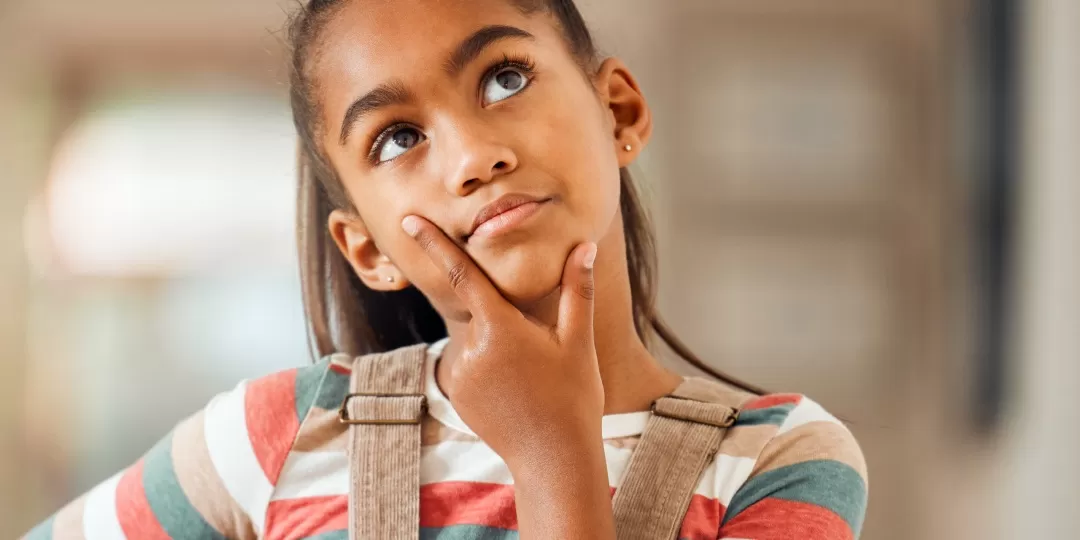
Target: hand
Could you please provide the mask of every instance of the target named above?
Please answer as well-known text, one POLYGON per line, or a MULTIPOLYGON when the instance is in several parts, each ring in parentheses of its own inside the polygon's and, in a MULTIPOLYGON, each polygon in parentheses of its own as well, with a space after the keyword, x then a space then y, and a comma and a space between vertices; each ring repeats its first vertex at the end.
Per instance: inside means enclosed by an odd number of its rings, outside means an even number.
POLYGON ((445 274, 452 287, 472 315, 464 342, 456 345, 463 351, 450 370, 451 401, 466 424, 506 462, 513 473, 517 465, 547 463, 559 452, 580 451, 583 443, 601 450, 601 424, 604 400, 593 337, 593 267, 597 247, 592 242, 578 245, 569 256, 563 273, 557 324, 553 328, 532 320, 507 301, 468 255, 427 220, 409 215, 401 224, 445 274))

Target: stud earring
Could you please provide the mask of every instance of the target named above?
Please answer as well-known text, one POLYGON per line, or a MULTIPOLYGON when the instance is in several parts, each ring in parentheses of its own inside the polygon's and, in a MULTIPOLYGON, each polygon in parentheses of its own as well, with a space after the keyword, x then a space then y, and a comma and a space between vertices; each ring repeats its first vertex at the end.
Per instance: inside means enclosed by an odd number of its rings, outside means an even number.
POLYGON ((386 275, 385 280, 390 283, 394 283, 396 280, 397 279, 393 276, 387 276, 386 275))
POLYGON ((629 152, 630 151, 632 150, 632 146, 628 144, 624 146, 625 151, 629 152))

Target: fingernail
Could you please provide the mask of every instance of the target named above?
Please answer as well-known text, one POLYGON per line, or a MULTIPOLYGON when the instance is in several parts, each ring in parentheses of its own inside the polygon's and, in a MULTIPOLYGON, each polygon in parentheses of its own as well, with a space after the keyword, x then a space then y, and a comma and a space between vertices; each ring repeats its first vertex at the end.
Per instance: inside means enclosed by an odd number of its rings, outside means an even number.
POLYGON ((407 234, 414 237, 417 233, 419 224, 416 217, 410 215, 405 217, 402 221, 402 227, 407 234))
POLYGON ((583 260, 584 267, 589 270, 593 269, 597 252, 597 245, 591 242, 585 253, 583 260))

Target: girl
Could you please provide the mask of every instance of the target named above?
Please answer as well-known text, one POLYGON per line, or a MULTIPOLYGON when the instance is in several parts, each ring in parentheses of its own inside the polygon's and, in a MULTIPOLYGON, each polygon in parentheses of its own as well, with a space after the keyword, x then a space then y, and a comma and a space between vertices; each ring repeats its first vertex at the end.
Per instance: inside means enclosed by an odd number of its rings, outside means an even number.
MULTIPOLYGON (((422 390, 428 406, 420 424, 419 523, 421 538, 615 538, 611 493, 619 485, 655 402, 684 381, 658 363, 645 345, 652 330, 694 364, 702 367, 658 320, 653 303, 653 251, 644 213, 626 170, 649 140, 653 125, 649 108, 628 68, 616 58, 601 59, 572 0, 312 0, 293 21, 292 107, 302 145, 299 225, 305 308, 321 363, 242 383, 184 422, 131 468, 109 479, 32 531, 29 538, 346 538, 350 463, 344 452, 348 435, 338 417, 357 355, 427 343, 422 390)), ((850 432, 814 402, 799 395, 758 395, 740 392, 741 413, 698 483, 681 523, 678 538, 854 539, 860 532, 866 504, 866 467, 850 432)))

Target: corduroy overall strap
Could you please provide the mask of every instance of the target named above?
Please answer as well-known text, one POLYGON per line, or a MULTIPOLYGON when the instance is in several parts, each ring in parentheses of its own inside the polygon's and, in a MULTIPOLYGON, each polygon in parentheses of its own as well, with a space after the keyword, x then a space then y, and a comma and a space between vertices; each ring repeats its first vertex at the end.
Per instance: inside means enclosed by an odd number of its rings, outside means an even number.
POLYGON ((340 409, 341 421, 349 425, 350 433, 347 453, 350 465, 349 492, 349 540, 416 540, 419 536, 419 479, 421 436, 421 422, 426 411, 424 392, 424 363, 428 345, 421 344, 385 353, 372 354, 355 359, 350 384, 350 392, 340 409))
POLYGON ((614 495, 613 508, 618 540, 671 540, 676 538, 687 511, 692 496, 706 467, 713 461, 728 428, 734 424, 745 396, 718 383, 698 378, 689 378, 670 395, 657 400, 642 436, 633 453, 623 480, 614 495))

